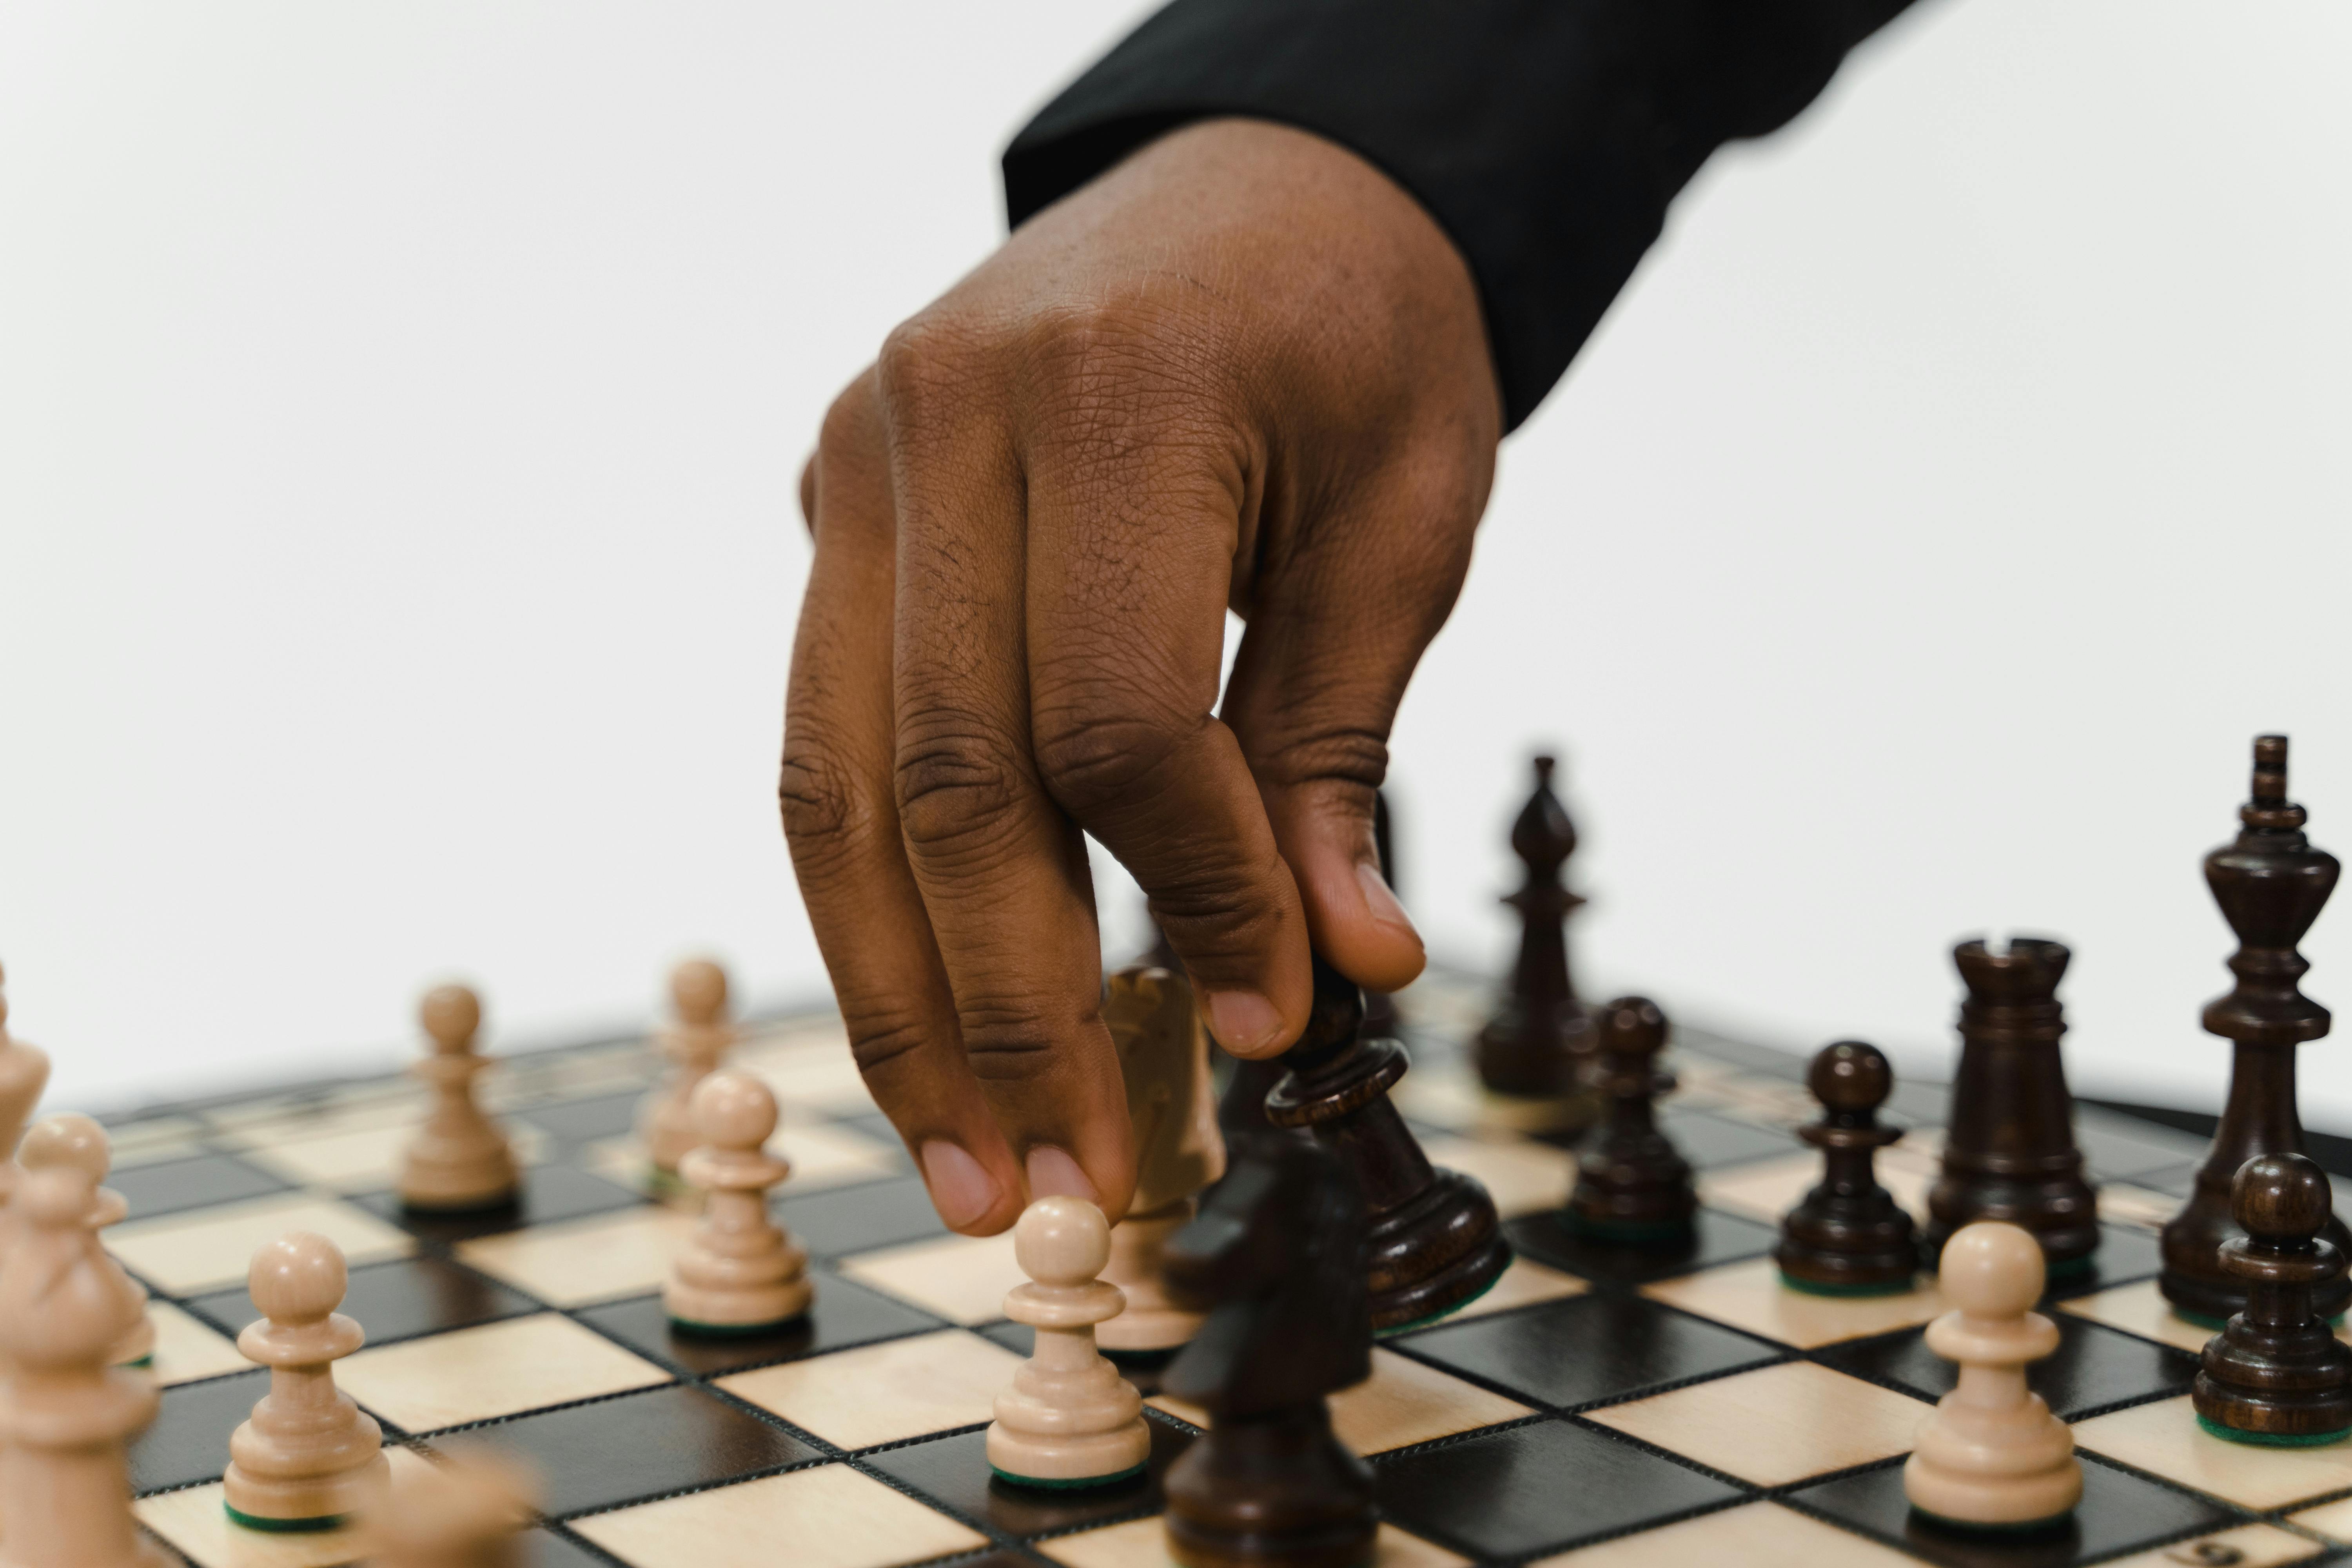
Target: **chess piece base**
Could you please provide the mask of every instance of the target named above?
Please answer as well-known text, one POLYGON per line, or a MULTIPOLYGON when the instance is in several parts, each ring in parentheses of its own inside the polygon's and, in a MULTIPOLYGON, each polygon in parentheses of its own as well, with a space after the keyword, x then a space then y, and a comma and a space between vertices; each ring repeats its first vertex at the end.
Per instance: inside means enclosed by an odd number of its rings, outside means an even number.
POLYGON ((1136 1415, 1106 1431, 1053 1431, 1056 1416, 1066 1422, 1074 1412, 1046 1408, 1014 1393, 998 1399, 999 1419, 986 1430, 985 1447, 991 1468, 995 1473, 1028 1485, 1071 1487, 1110 1483, 1138 1472, 1148 1460, 1151 1438, 1138 1399, 1122 1382, 1136 1415), (1014 1415, 1022 1431, 1003 1419, 1009 1412, 1014 1415))
POLYGON ((1139 1463, 1129 1469, 1112 1475, 1068 1479, 1047 1479, 1017 1475, 992 1466, 992 1474, 1009 1484, 1040 1489, 1068 1491, 1112 1486, 1132 1479, 1143 1474, 1147 1467, 1139 1463))
POLYGON ((1339 1444, 1329 1429, 1328 1412, 1319 1401, 1314 1406, 1248 1418, 1221 1418, 1171 1467, 1165 1479, 1167 1542, 1170 1555, 1181 1568, 1259 1568, 1276 1562, 1287 1568, 1359 1568, 1370 1561, 1377 1543, 1378 1515, 1370 1468, 1339 1444))
POLYGON ((232 1461, 224 1477, 224 1508, 231 1518, 247 1528, 280 1532, 336 1528, 362 1511, 389 1486, 389 1458, 379 1449, 365 1462, 336 1476, 282 1479, 259 1476, 232 1461))
POLYGON ((663 1292, 664 1310, 672 1322, 693 1331, 717 1335, 752 1334, 768 1331, 806 1315, 814 1290, 804 1277, 796 1277, 783 1283, 750 1289, 709 1289, 672 1279, 663 1292))
POLYGON ((403 1207, 423 1213, 469 1213, 503 1207, 517 1201, 520 1191, 519 1173, 502 1140, 493 1150, 452 1151, 445 1156, 438 1152, 414 1149, 404 1163, 397 1187, 403 1207))
POLYGON ((1170 1353, 1192 1341, 1206 1316, 1179 1308, 1168 1297, 1160 1274, 1168 1238, 1192 1218, 1195 1205, 1189 1197, 1147 1215, 1130 1215, 1110 1229, 1111 1257, 1100 1278, 1121 1289, 1127 1303, 1119 1314, 1096 1326, 1097 1347, 1105 1354, 1126 1357, 1170 1353))
POLYGON ((1375 1216, 1370 1224, 1368 1266, 1372 1326, 1376 1332, 1387 1332, 1455 1310, 1487 1291, 1508 1266, 1512 1257, 1492 1200, 1481 1184, 1459 1173, 1438 1167, 1429 1186, 1409 1202, 1375 1216))
POLYGON ((1958 1405, 1948 1394, 1918 1430, 1916 1449, 1904 1467, 1905 1491, 1913 1507, 1941 1521, 1969 1527, 2034 1528, 2060 1520, 2079 1502, 2083 1487, 2081 1463, 2074 1456, 2072 1434, 2038 1394, 2028 1394, 2025 1404, 1995 1409, 1958 1405))

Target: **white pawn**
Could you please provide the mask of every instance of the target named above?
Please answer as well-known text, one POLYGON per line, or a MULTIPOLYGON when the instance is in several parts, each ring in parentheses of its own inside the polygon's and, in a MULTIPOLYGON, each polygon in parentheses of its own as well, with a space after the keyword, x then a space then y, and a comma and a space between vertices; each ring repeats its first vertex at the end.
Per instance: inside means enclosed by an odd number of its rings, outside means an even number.
POLYGON ((2044 1262, 2040 1244, 2029 1231, 2002 1222, 1979 1222, 1960 1228, 1944 1246, 1938 1268, 1938 1288, 1958 1309, 1932 1321, 1924 1336, 1930 1350, 1958 1365, 1958 1382, 1922 1424, 1904 1474, 1906 1494, 1916 1509, 1943 1520, 1971 1526, 2013 1529, 2054 1521, 2074 1508, 2083 1492, 2082 1474, 2071 1431, 2027 1385, 2025 1365, 2051 1354, 2060 1342, 2057 1329, 2048 1317, 2030 1310, 2044 1286, 2044 1262))
POLYGON ((111 1349, 131 1327, 136 1306, 122 1291, 120 1272, 100 1248, 90 1222, 100 1202, 94 1183, 77 1167, 61 1164, 26 1173, 14 1199, 18 1235, 0 1273, 0 1353, 13 1373, 0 1405, 0 1439, 7 1447, 0 1469, 0 1515, 9 1521, 0 1568, 166 1568, 168 1556, 132 1524, 125 1443, 152 1421, 160 1399, 152 1380, 110 1365, 111 1349))
POLYGON ((236 1342, 246 1358, 271 1368, 269 1391, 232 1435, 223 1498, 229 1517, 238 1524, 263 1531, 316 1530, 338 1526, 381 1497, 390 1471, 379 1425, 335 1386, 331 1363, 361 1348, 365 1337, 359 1323, 336 1310, 348 1287, 345 1258, 331 1239, 296 1230, 257 1249, 248 1274, 249 1294, 263 1318, 246 1327, 236 1342))
POLYGON ((670 1065, 665 1079, 647 1096, 640 1114, 641 1132, 651 1163, 659 1175, 679 1174, 682 1162, 701 1142, 693 1109, 693 1096, 699 1083, 718 1068, 735 1038, 735 1029, 726 1017, 730 986, 724 970, 714 962, 698 959, 679 963, 671 973, 670 988, 677 1018, 662 1032, 661 1047, 670 1065))
MULTIPOLYGON (((57 1113, 42 1119, 25 1133, 18 1151, 18 1162, 26 1172, 59 1167, 74 1169, 90 1184, 94 1193, 89 1224, 94 1232, 122 1222, 128 1213, 128 1201, 118 1192, 100 1185, 110 1169, 110 1142, 102 1127, 92 1119, 77 1113, 57 1113)), ((112 1259, 101 1252, 101 1268, 112 1274, 133 1315, 131 1326, 111 1353, 112 1364, 142 1368, 152 1362, 155 1342, 155 1330, 146 1312, 147 1292, 112 1259)))
POLYGON ((396 1188, 405 1207, 427 1212, 460 1212, 498 1207, 515 1198, 520 1179, 507 1136, 476 1102, 474 1079, 488 1065, 475 1048, 482 1011, 478 995, 465 985, 448 984, 428 991, 420 1006, 421 1021, 433 1048, 412 1070, 433 1089, 435 1101, 404 1152, 396 1188))
POLYGON ((665 1310, 675 1324, 692 1332, 745 1334, 774 1328, 806 1312, 813 1292, 804 1274, 807 1254, 768 1217, 765 1194, 789 1173, 790 1164, 763 1149, 779 1121, 776 1101, 765 1083, 746 1074, 722 1071, 702 1078, 690 1103, 701 1142, 682 1161, 681 1176, 708 1194, 696 1230, 675 1257, 664 1293, 665 1310))
POLYGON ((986 1457, 996 1474, 1016 1483, 1058 1489, 1099 1485, 1125 1479, 1143 1468, 1151 1447, 1139 1394, 1097 1350, 1094 1326, 1117 1315, 1125 1304, 1120 1290, 1097 1279, 1109 1258, 1109 1227, 1097 1207, 1074 1196, 1050 1196, 1029 1204, 1014 1228, 1016 1261, 1032 1280, 1007 1293, 1005 1316, 1035 1329, 1034 1354, 1015 1371, 1013 1389, 998 1395, 986 1437, 986 1457))

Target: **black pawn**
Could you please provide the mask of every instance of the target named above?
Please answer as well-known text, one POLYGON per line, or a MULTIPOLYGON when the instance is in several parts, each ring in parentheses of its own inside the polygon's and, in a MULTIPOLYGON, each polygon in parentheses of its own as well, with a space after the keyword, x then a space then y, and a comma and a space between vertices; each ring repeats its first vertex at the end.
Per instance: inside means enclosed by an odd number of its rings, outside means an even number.
POLYGON ((2232 1182, 2234 1220, 2246 1232, 2218 1247, 2219 1263, 2246 1290, 2247 1303, 2205 1347, 2192 1397, 2200 1426, 2219 1436, 2247 1443, 2291 1446, 2328 1441, 2352 1429, 2352 1348, 2337 1341, 2313 1304, 2315 1292, 2345 1277, 2345 1254, 2318 1234, 2332 1213, 2330 1185, 2319 1167, 2300 1153, 2259 1155, 2244 1163, 2232 1182))
POLYGON ((2017 937, 2000 952, 1980 941, 1963 942, 1953 952, 1966 992, 1958 1024, 1963 1043, 1939 1178, 1932 1189, 1921 1251, 1932 1261, 1955 1230, 1979 1220, 2001 1221, 2027 1229, 2041 1242, 2050 1271, 2082 1270, 2100 1241, 2094 1191, 2084 1178, 2058 1043, 2067 1027, 2056 991, 2072 957, 2066 946, 2046 939, 2017 937))
POLYGON ((1604 1099, 1604 1120, 1587 1139, 1565 1217, 1570 1228, 1599 1238, 1635 1242, 1674 1242, 1689 1237, 1696 1206, 1690 1166, 1654 1123, 1653 1100, 1675 1087, 1675 1079, 1654 1060, 1666 1043, 1667 1021, 1654 1004, 1640 996, 1614 1000, 1600 1011, 1592 1085, 1604 1099))
POLYGON ((1566 917, 1584 901, 1563 886, 1562 868, 1578 845, 1574 826, 1550 784, 1556 760, 1541 755, 1535 759, 1536 789, 1513 826, 1509 844, 1525 867, 1523 886, 1503 900, 1516 908, 1522 923, 1521 941, 1508 986, 1499 1009, 1476 1037, 1475 1062, 1484 1085, 1500 1094, 1564 1097, 1575 1091, 1581 1062, 1592 1049, 1592 1022, 1571 984, 1564 931, 1566 917))
MULTIPOLYGON (((2161 1293, 2184 1315, 2217 1325, 2246 1305, 2244 1284, 2221 1265, 2219 1247, 2241 1232, 2231 1217, 2235 1177, 2247 1160, 2256 1155, 2305 1152, 2295 1085, 2297 1047, 2330 1032, 2329 1010, 2302 994, 2298 984, 2310 966, 2295 949, 2328 899, 2339 877, 2337 859, 2310 844, 2304 831, 2307 813, 2287 798, 2287 737, 2265 735, 2255 739, 2250 799, 2239 811, 2242 829, 2232 843, 2210 852, 2203 865, 2208 886, 2241 944, 2228 963, 2237 983, 2202 1013, 2204 1028, 2234 1043, 2229 1098, 2189 1201, 2162 1231, 2161 1293)), ((2317 1289, 2315 1309, 2332 1318, 2352 1302, 2352 1281, 2339 1274, 2317 1289)), ((2321 1232, 2338 1250, 2352 1248, 2352 1234, 2330 1213, 2321 1232)))
POLYGON ((1800 1130, 1801 1138, 1824 1152, 1824 1180, 1782 1219, 1782 1237, 1775 1255, 1785 1282, 1799 1290, 1829 1295, 1896 1294, 1910 1288, 1918 1264, 1912 1218, 1874 1179, 1874 1152, 1902 1138, 1902 1130, 1879 1125, 1875 1114, 1892 1091, 1892 1072, 1882 1052, 1867 1043, 1843 1040, 1818 1052, 1809 1071, 1808 1087, 1825 1110, 1822 1119, 1800 1130))

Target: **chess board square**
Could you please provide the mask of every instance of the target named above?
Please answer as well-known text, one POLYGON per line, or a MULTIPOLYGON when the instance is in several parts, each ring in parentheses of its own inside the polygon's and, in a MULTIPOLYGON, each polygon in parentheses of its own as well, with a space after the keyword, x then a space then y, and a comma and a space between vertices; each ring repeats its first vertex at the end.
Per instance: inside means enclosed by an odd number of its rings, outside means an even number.
POLYGON ((483 1439, 520 1454, 541 1479, 543 1512, 552 1519, 723 1483, 758 1472, 821 1460, 826 1452, 699 1388, 675 1384, 509 1419, 479 1433, 483 1439))
POLYGON ((1072 1531, 1146 1510, 1156 1512, 1162 1505, 1161 1481, 1168 1465, 1196 1439, 1166 1421, 1147 1418, 1153 1441, 1145 1473, 1107 1487, 1068 1490, 1020 1487, 994 1478, 987 1459, 985 1432, 968 1432, 887 1449, 869 1457, 866 1463, 915 1492, 994 1531, 1023 1538, 1072 1531))
POLYGON ((1002 1318, 1006 1293, 1028 1280, 1015 1260, 1012 1231, 983 1238, 952 1235, 845 1259, 837 1266, 840 1273, 956 1323, 973 1325, 1002 1318))
POLYGON ((671 1374, 556 1313, 541 1313, 362 1350, 337 1364, 338 1384, 369 1409, 412 1433, 439 1429, 666 1383, 671 1374))
MULTIPOLYGON (((2217 1331, 2178 1315, 2161 1294, 2158 1280, 2152 1279, 2116 1287, 2059 1303, 2053 1317, 2077 1316, 2194 1354, 2200 1353, 2217 1331)), ((2336 1337, 2346 1338, 2346 1331, 2339 1326, 2336 1337)))
POLYGON ((1641 1300, 1598 1293, 1484 1320, 1445 1324, 1391 1342, 1398 1349, 1549 1406, 1577 1406, 1625 1397, 1645 1390, 1759 1364, 1780 1356, 1779 1349, 1641 1300))
POLYGON ((165 1114, 117 1121, 100 1117, 107 1131, 113 1168, 117 1171, 204 1152, 204 1125, 191 1116, 165 1114))
POLYGON ((1856 1534, 1767 1500, 1723 1509, 1675 1524, 1541 1559, 1530 1568, 1686 1568, 1692 1564, 1740 1564, 1744 1568, 1906 1568, 1916 1560, 1856 1534))
POLYGON ((1440 1321, 1448 1325, 1515 1310, 1523 1307, 1581 1295, 1591 1289, 1586 1281, 1516 1254, 1501 1277, 1486 1293, 1440 1321))
POLYGON ((229 1462, 229 1434, 250 1415, 253 1405, 268 1391, 269 1373, 267 1368, 250 1368, 239 1374, 218 1377, 163 1389, 156 1418, 127 1445, 133 1495, 160 1491, 221 1477, 229 1462))
POLYGON ((515 1120, 538 1129, 566 1143, 584 1144, 632 1133, 645 1093, 640 1089, 532 1106, 515 1113, 515 1120))
POLYGON ((2183 1200, 2170 1194, 2121 1182, 2109 1182, 2097 1189, 2097 1214, 2105 1224, 2158 1232, 2183 1207, 2183 1200))
MULTIPOLYGON (((1818 1153, 1807 1151, 1778 1159, 1758 1161, 1700 1174, 1698 1185, 1701 1200, 1707 1206, 1738 1214, 1775 1226, 1822 1178, 1822 1159, 1818 1153)), ((1932 1173, 1882 1160, 1876 1173, 1878 1183, 1916 1220, 1927 1215, 1927 1197, 1935 1178, 1932 1173)))
POLYGON ((2087 1165, 2098 1180, 2132 1178, 2203 1158, 2209 1140, 2137 1118, 2079 1104, 2075 1107, 2075 1140, 2087 1165))
MULTIPOLYGON (((1381 1346, 1372 1350, 1370 1378, 1330 1396, 1328 1403, 1334 1432, 1343 1445, 1360 1455, 1376 1454, 1535 1415, 1532 1408, 1381 1346)), ((1207 1412, 1163 1393, 1149 1403, 1196 1426, 1207 1426, 1207 1412)))
POLYGON ((891 1568, 990 1545, 986 1536, 847 1466, 835 1462, 574 1520, 570 1527, 591 1542, 636 1568, 891 1568))
MULTIPOLYGON (((538 1303, 469 1269, 440 1258, 398 1259, 351 1269, 341 1311, 362 1324, 371 1344, 381 1344, 421 1334, 435 1333, 538 1310, 538 1303)), ((260 1316, 246 1288, 240 1287, 192 1299, 189 1307, 226 1329, 239 1330, 260 1316)))
MULTIPOLYGON (((2043 1535, 2011 1539, 1957 1531, 1919 1519, 1904 1494, 1901 1465, 1889 1465, 1827 1481, 1790 1494, 1789 1501, 1894 1543, 1926 1560, 1952 1568, 2073 1568, 2075 1564, 2102 1561, 2131 1550, 2217 1531, 2237 1523, 2237 1517, 2202 1499, 2192 1497, 2095 1461, 2083 1464, 2084 1493, 2070 1521, 2043 1535)), ((2185 1555, 2174 1561, 2193 1565, 2200 1559, 2185 1555)))
POLYGON ((1629 1403, 1591 1410, 1583 1416, 1756 1485, 1777 1487, 1906 1451, 1929 1408, 1927 1404, 1811 1363, 1794 1362, 1735 1374, 1629 1403))
POLYGON ((2132 1178, 2133 1185, 2163 1194, 2184 1201, 2194 1195, 2196 1176, 2200 1166, 2200 1162, 2191 1161, 2159 1170, 2138 1173, 2132 1178))
POLYGON ((229 1154, 208 1152, 110 1172, 105 1184, 124 1195, 131 1216, 146 1218, 283 1192, 289 1184, 268 1171, 229 1154))
POLYGON ((814 1256, 835 1258, 862 1250, 882 1248, 947 1233, 919 1177, 906 1177, 803 1195, 793 1194, 788 1182, 770 1208, 775 1219, 814 1256))
POLYGON ((584 1171, 560 1164, 523 1169, 520 1188, 514 1202, 486 1209, 456 1213, 416 1212, 406 1209, 394 1191, 382 1191, 365 1194, 352 1201, 421 1239, 449 1245, 498 1233, 545 1226, 638 1205, 643 1200, 638 1192, 584 1171))
POLYGON ((164 1387, 245 1370, 250 1365, 229 1337, 166 1300, 151 1300, 145 1308, 156 1334, 151 1367, 158 1384, 164 1387))
POLYGON ((579 1310, 576 1317, 650 1358, 693 1376, 715 1375, 945 1327, 940 1320, 819 1268, 810 1272, 814 1293, 809 1313, 793 1324, 760 1335, 719 1338, 677 1333, 669 1322, 657 1294, 579 1310))
MULTIPOLYGON (((395 1184, 406 1149, 415 1133, 415 1123, 404 1120, 373 1126, 342 1127, 305 1133, 281 1135, 250 1146, 246 1158, 292 1181, 352 1193, 395 1184)), ((529 1165, 545 1158, 549 1140, 534 1128, 511 1128, 510 1144, 517 1162, 529 1165)))
POLYGON ((1374 1466, 1382 1516, 1447 1546, 1488 1556, 1518 1557, 1675 1518, 1741 1497, 1733 1487, 1605 1435, 1557 1419, 1525 1425, 1384 1459, 1374 1466))
POLYGON ((1567 1226, 1557 1213, 1524 1216, 1506 1222, 1506 1234, 1514 1247, 1542 1262, 1589 1280, 1630 1286, 1769 1253, 1779 1241, 1776 1227, 1702 1208, 1689 1240, 1664 1245, 1610 1242, 1584 1237, 1567 1226))
MULTIPOLYGON (((230 1523, 225 1510, 222 1486, 217 1482, 142 1499, 132 1506, 138 1521, 199 1568, 335 1568, 362 1556, 365 1547, 359 1529, 352 1527, 323 1531, 268 1532, 247 1530, 230 1523)), ((386 1449, 395 1477, 425 1461, 408 1449, 395 1446, 386 1449)))
POLYGON ((407 1255, 415 1248, 409 1237, 346 1203, 294 1193, 124 1224, 105 1233, 105 1247, 132 1271, 165 1292, 184 1296, 221 1289, 246 1278, 254 1251, 290 1230, 314 1231, 334 1241, 352 1265, 407 1255))
POLYGON ((2352 1437, 2312 1447, 2280 1447, 2242 1444, 2212 1436, 2197 1426, 2189 1397, 2186 1396, 2139 1405, 2075 1424, 2077 1448, 2110 1458, 2183 1486, 2257 1511, 2283 1509, 2352 1488, 2352 1437))
POLYGON ((1641 1288, 1644 1296, 1799 1349, 1809 1349, 1926 1323, 1949 1309, 1931 1280, 1921 1279, 1915 1289, 1898 1295, 1829 1297, 1797 1290, 1785 1284, 1774 1259, 1767 1258, 1685 1275, 1641 1288))
POLYGON ((665 1206, 639 1205, 629 1209, 559 1225, 505 1232, 459 1243, 454 1251, 460 1261, 554 1306, 570 1307, 639 1294, 659 1288, 667 1276, 671 1257, 695 1226, 695 1215, 665 1206))
POLYGON ((785 1107, 827 1114, 856 1114, 877 1109, 849 1050, 845 1032, 836 1028, 831 1037, 811 1037, 738 1048, 729 1065, 761 1078, 785 1107))
POLYGON ((2085 1264, 2053 1272, 2047 1283, 2044 1300, 2053 1301, 2088 1294, 2115 1285, 2156 1275, 2162 1266, 2158 1237, 2137 1227, 2101 1224, 2101 1241, 2085 1264))
MULTIPOLYGON (((1759 1159, 1780 1156, 1801 1147, 1788 1132, 1702 1110, 1667 1105, 1659 1110, 1656 1122, 1695 1169, 1703 1172, 1759 1159)), ((1803 1112, 1809 1119, 1818 1109, 1808 1105, 1803 1112)))
POLYGON ((727 1376, 716 1385, 842 1448, 857 1449, 985 1423, 992 1418, 994 1397, 1008 1387, 1020 1358, 979 1336, 951 1329, 865 1346, 727 1376))
POLYGON ((524 1531, 520 1542, 520 1568, 610 1568, 610 1560, 576 1541, 542 1526, 524 1531))
MULTIPOLYGON (((1067 1568, 1171 1568, 1163 1520, 1156 1515, 1037 1542, 1036 1549, 1053 1562, 1067 1568)), ((1469 1568, 1469 1560, 1384 1522, 1380 1525, 1373 1555, 1366 1568, 1469 1568)), ((969 1567, 988 1568, 988 1559, 969 1567)))
MULTIPOLYGON (((2031 1384, 2061 1417, 2069 1420, 2137 1400, 2186 1392, 2199 1370, 2196 1358, 2158 1343, 2062 1314, 2053 1317, 2061 1331, 2058 1350, 2029 1369, 2031 1384)), ((1929 1398, 1939 1398, 1957 1384, 1957 1368, 1927 1349, 1921 1331, 1915 1331, 1836 1346, 1815 1359, 1854 1375, 1899 1385, 1929 1398)))
POLYGON ((1528 1140, 1479 1139, 1443 1136, 1423 1140, 1424 1152, 1433 1164, 1460 1172, 1480 1181, 1494 1200, 1498 1213, 1505 1217, 1561 1207, 1575 1182, 1576 1166, 1573 1155, 1549 1144, 1528 1140))
POLYGON ((2340 1542, 2352 1543, 2352 1497, 2295 1512, 2289 1516, 2292 1522, 2340 1542))

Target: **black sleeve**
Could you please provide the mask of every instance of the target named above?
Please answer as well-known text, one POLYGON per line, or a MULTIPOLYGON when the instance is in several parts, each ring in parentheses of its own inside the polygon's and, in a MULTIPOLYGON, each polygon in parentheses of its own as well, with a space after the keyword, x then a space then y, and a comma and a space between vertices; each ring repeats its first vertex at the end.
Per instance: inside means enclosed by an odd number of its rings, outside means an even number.
POLYGON ((1523 421, 1559 378, 1662 227, 1667 204, 1721 142, 1778 129, 1823 89, 1847 50, 1903 8, 1909 0, 1173 0, 1045 108, 1013 141, 1003 160, 1011 222, 1017 225, 1170 128, 1207 116, 1241 115, 1290 123, 1347 146, 1393 177, 1428 209, 1465 255, 1481 294, 1510 427, 1523 421))

